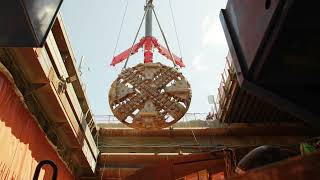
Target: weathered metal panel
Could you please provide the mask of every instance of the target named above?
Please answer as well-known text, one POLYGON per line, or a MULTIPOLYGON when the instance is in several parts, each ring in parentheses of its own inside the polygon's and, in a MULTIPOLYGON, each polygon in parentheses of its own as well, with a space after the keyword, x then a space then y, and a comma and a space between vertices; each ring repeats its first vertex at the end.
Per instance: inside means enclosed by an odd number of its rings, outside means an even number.
MULTIPOLYGON (((317 7, 314 2, 306 3, 302 1, 292 0, 266 0, 262 1, 248 0, 236 1, 238 0, 229 0, 227 8, 221 11, 220 17, 225 33, 227 39, 240 88, 246 93, 247 89, 243 89, 246 83, 256 87, 255 93, 250 92, 251 96, 256 96, 257 100, 261 101, 264 107, 263 102, 281 110, 280 117, 285 116, 289 122, 301 120, 311 125, 318 125, 319 113, 317 106, 320 98, 317 93, 319 88, 319 81, 317 80, 320 74, 319 63, 316 59, 319 59, 319 43, 320 37, 318 32, 320 27, 317 21, 317 7), (274 97, 272 101, 267 97, 258 96, 266 92, 274 97)), ((255 115, 262 117, 270 113, 271 109, 267 108, 264 112, 259 112, 255 115)), ((239 107, 237 99, 232 112, 237 112, 236 108, 241 111, 244 106, 239 107)), ((243 93, 239 99, 245 101, 243 93)), ((232 115, 229 119, 232 120, 236 115, 232 115)))
POLYGON ((100 128, 99 135, 101 138, 106 137, 145 137, 143 138, 152 137, 193 137, 193 133, 196 137, 205 136, 316 136, 320 135, 319 128, 304 127, 303 124, 287 124, 269 125, 253 124, 249 125, 244 123, 239 123, 230 126, 227 128, 219 128, 193 129, 193 132, 190 129, 190 128, 154 130, 146 131, 141 131, 133 129, 110 129, 100 128))
POLYGON ((183 156, 177 156, 175 159, 177 160, 169 160, 160 162, 155 165, 146 167, 137 171, 136 173, 126 178, 128 180, 148 179, 161 180, 166 179, 173 180, 184 177, 189 174, 196 173, 199 171, 210 168, 215 172, 219 172, 223 171, 224 167, 224 161, 221 156, 222 155, 218 156, 213 153, 206 153, 202 154, 198 154, 183 156))
POLYGON ((231 32, 233 44, 237 44, 240 52, 244 57, 243 61, 246 69, 250 69, 250 68, 256 57, 258 52, 263 44, 265 38, 273 19, 273 18, 279 9, 281 0, 266 0, 262 1, 252 0, 235 0, 231 1, 229 0, 225 12, 226 19, 230 29, 228 30, 231 32))
POLYGON ((198 180, 198 173, 192 173, 194 174, 187 175, 185 178, 185 180, 198 180))
POLYGON ((209 175, 207 170, 203 170, 198 172, 199 178, 199 180, 208 180, 209 176, 209 175))

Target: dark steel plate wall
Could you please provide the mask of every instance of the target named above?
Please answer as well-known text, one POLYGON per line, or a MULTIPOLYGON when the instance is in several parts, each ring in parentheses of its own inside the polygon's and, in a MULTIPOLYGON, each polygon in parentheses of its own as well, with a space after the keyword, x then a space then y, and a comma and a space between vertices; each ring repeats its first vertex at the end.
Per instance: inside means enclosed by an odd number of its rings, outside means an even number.
POLYGON ((266 33, 274 15, 279 5, 281 0, 229 0, 227 6, 226 11, 226 20, 228 21, 229 27, 232 27, 232 33, 231 31, 233 41, 238 41, 234 43, 239 44, 240 50, 244 58, 242 63, 246 71, 250 68, 252 64, 255 59, 266 33))
POLYGON ((320 40, 319 7, 316 1, 280 0, 229 0, 226 9, 221 11, 220 17, 226 37, 236 72, 237 79, 241 88, 253 95, 287 113, 296 118, 300 119, 313 126, 319 126, 319 120, 320 116, 319 105, 320 98, 319 94, 320 88, 320 58, 319 54, 320 48, 319 44, 320 40))
POLYGON ((39 47, 43 45, 48 34, 51 28, 60 7, 63 0, 5 0, 1 2, 0 11, 0 47, 39 47))

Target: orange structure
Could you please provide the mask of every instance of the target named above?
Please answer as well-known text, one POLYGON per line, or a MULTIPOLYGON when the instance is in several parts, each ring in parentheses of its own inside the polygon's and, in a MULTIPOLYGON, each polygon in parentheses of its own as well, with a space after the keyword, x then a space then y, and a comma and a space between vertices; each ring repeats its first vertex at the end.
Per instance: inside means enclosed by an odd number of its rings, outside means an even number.
MULTIPOLYGON (((99 152, 96 145, 97 131, 92 115, 87 102, 86 96, 79 78, 79 74, 75 65, 75 59, 68 40, 62 19, 59 15, 55 21, 46 41, 44 47, 40 48, 0 48, 0 65, 1 69, 0 82, 0 140, 1 144, 0 157, 0 179, 32 179, 37 166, 45 162, 53 162, 57 166, 58 174, 57 180, 79 179, 82 176, 92 175, 95 171, 96 167, 96 163, 99 152)), ((51 179, 53 172, 52 164, 46 164, 41 167, 38 179, 51 179)))
MULTIPOLYGON (((17 89, 12 82, 9 76, 1 72, 0 75, 0 140, 1 144, 0 153, 0 179, 32 179, 36 166, 40 161, 49 159, 55 162, 59 170, 58 179, 68 180, 74 178, 66 166, 60 158, 52 145, 48 141, 45 134, 38 125, 33 115, 28 110, 26 106, 25 106, 17 89)), ((52 173, 51 169, 49 167, 45 166, 41 172, 39 178, 42 179, 51 179, 52 173)))

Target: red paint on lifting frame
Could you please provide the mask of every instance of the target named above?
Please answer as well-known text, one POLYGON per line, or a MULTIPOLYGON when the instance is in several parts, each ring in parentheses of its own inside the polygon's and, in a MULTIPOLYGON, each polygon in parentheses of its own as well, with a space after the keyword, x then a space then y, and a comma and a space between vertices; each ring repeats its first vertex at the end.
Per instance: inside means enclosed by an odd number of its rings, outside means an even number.
POLYGON ((165 57, 170 60, 176 62, 174 63, 178 65, 181 67, 185 67, 184 62, 183 64, 182 58, 180 58, 172 53, 170 54, 169 50, 164 47, 160 44, 159 44, 157 39, 151 36, 146 36, 148 37, 143 37, 140 41, 140 42, 134 45, 130 48, 121 53, 113 58, 111 65, 114 66, 119 63, 126 59, 130 56, 130 51, 132 55, 138 52, 138 48, 139 49, 144 46, 144 63, 152 63, 153 61, 153 48, 159 49, 158 50, 158 52, 165 57))

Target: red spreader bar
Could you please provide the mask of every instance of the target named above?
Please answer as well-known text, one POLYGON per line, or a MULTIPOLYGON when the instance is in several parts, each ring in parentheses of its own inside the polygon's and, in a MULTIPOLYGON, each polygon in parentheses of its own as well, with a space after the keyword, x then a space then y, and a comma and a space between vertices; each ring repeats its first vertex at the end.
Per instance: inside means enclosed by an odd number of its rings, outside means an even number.
POLYGON ((171 57, 169 50, 158 43, 157 39, 151 36, 147 36, 147 37, 142 38, 139 43, 135 44, 132 48, 133 49, 130 48, 125 51, 114 57, 111 63, 112 66, 114 66, 119 63, 128 58, 131 51, 131 55, 132 55, 138 52, 138 50, 142 47, 144 47, 145 52, 144 53, 144 63, 148 63, 153 62, 153 51, 152 53, 153 48, 159 49, 158 50, 158 52, 165 57, 170 60, 176 62, 174 63, 178 65, 181 67, 185 67, 184 62, 183 64, 182 58, 180 58, 174 54, 173 53, 171 57))

